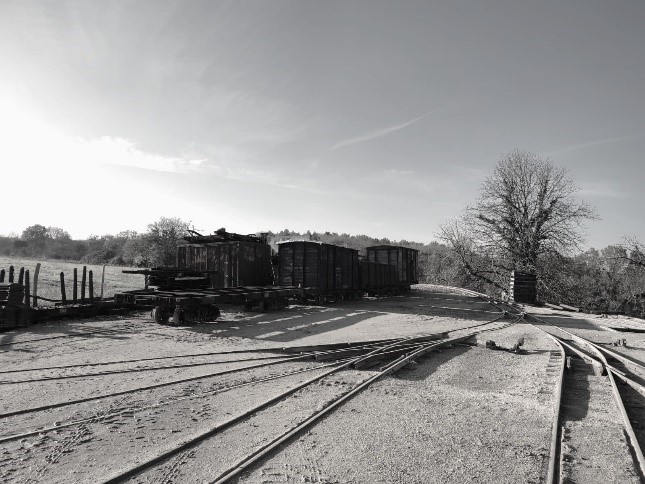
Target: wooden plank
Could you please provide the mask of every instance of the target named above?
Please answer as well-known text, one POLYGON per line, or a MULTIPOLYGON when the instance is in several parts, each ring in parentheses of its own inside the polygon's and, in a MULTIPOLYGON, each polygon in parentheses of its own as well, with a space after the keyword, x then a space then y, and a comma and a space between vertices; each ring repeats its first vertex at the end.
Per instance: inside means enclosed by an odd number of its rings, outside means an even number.
POLYGON ((563 308, 562 306, 548 303, 545 302, 544 305, 545 306, 549 308, 559 310, 563 310, 563 308))
POLYGON ((580 312, 580 309, 576 307, 571 306, 564 304, 561 303, 560 306, 565 309, 570 311, 579 312, 580 312))
POLYGON ((41 263, 37 263, 36 266, 34 274, 33 283, 33 307, 37 307, 38 305, 38 286, 39 274, 41 266, 41 263))

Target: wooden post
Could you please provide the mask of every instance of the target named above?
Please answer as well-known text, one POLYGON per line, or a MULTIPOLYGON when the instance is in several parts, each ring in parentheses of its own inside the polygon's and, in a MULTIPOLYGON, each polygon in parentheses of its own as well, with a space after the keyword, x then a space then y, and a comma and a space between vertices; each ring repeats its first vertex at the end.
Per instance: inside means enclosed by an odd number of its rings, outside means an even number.
POLYGON ((37 296, 39 274, 41 266, 41 264, 37 263, 34 274, 33 283, 33 302, 32 306, 35 307, 39 306, 38 305, 38 301, 37 296))
POLYGON ((89 269, 89 281, 88 279, 89 287, 89 297, 90 303, 94 303, 94 297, 93 278, 93 271, 89 269))
POLYGON ((30 272, 31 271, 27 270, 24 273, 24 304, 29 307, 30 305, 30 301, 31 297, 30 292, 30 272))
POLYGON ((61 295, 61 299, 63 304, 66 304, 66 293, 64 276, 64 272, 60 272, 60 283, 61 295))
POLYGON ((1 269, 0 272, 0 283, 4 283, 5 274, 5 270, 3 269, 1 269))
POLYGON ((13 283, 14 281, 14 267, 12 266, 9 267, 9 272, 8 281, 9 283, 13 283))
POLYGON ((18 284, 23 285, 24 281, 24 267, 21 267, 19 273, 18 280, 18 284))
POLYGON ((73 302, 76 303, 77 301, 77 289, 78 281, 77 272, 77 268, 73 268, 73 302))
POLYGON ((86 289, 87 275, 87 270, 86 266, 83 266, 82 276, 81 283, 81 302, 85 302, 86 289))
POLYGON ((104 264, 102 268, 101 284, 100 295, 100 299, 102 300, 104 296, 104 286, 105 274, 105 270, 106 266, 104 264))

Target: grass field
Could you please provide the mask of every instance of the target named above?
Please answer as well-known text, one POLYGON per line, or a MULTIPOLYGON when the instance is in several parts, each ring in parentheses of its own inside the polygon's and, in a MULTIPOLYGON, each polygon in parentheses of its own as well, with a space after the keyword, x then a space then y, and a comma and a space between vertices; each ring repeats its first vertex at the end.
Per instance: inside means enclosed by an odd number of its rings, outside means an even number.
MULTIPOLYGON (((37 262, 41 263, 38 286, 38 295, 46 298, 61 300, 60 281, 60 272, 64 272, 67 298, 71 301, 73 282, 73 268, 78 268, 78 298, 81 294, 80 289, 83 263, 63 262, 55 260, 44 260, 8 257, 0 256, 0 269, 6 269, 5 282, 7 282, 9 266, 13 265, 15 272, 15 281, 17 281, 19 271, 21 266, 30 271, 31 284, 33 289, 33 276, 37 262)), ((126 267, 107 265, 105 269, 104 298, 113 296, 115 292, 136 289, 144 288, 144 277, 140 275, 125 274, 121 273, 126 267)), ((100 296, 102 265, 86 265, 88 271, 93 270, 94 292, 96 297, 100 296)), ((39 305, 51 304, 44 301, 39 301, 39 305)))

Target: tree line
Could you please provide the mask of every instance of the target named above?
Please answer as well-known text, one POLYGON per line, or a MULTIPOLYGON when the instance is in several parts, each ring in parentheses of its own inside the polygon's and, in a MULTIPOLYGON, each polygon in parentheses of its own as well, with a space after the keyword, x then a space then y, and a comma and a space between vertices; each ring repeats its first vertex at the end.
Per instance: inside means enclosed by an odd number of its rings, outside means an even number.
MULTIPOLYGON (((581 250, 583 222, 598 218, 595 209, 577 197, 577 188, 567 171, 553 162, 523 151, 515 151, 501 158, 482 185, 478 199, 465 209, 461 217, 443 223, 438 234, 439 242, 424 243, 331 232, 298 232, 287 229, 268 233, 268 240, 275 252, 280 240, 310 240, 353 248, 363 255, 367 246, 385 244, 402 245, 419 250, 420 282, 464 287, 498 296, 508 289, 511 271, 530 272, 538 276, 538 296, 541 301, 569 304, 588 311, 619 312, 645 317, 645 246, 636 238, 624 238, 604 248, 581 250)), ((190 231, 190 224, 178 218, 162 218, 148 225, 146 233, 127 231, 112 235, 92 236, 84 240, 73 240, 65 229, 40 225, 29 226, 19 235, 0 237, 0 254, 21 257, 33 257, 140 267, 170 267, 176 264, 176 247, 190 231)))

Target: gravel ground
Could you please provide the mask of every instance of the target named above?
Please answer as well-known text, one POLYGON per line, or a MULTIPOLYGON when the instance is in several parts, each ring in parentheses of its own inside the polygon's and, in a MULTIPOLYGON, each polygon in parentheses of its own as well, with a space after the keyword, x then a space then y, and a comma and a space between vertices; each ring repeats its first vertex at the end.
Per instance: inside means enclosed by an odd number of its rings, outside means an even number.
MULTIPOLYGON (((223 308, 221 319, 214 323, 178 328, 152 324, 146 314, 63 321, 0 335, 0 371, 215 352, 250 350, 254 353, 196 356, 65 369, 0 374, 0 409, 4 412, 195 377, 193 381, 7 418, 0 436, 58 425, 58 430, 0 444, 0 482, 97 482, 217 425, 323 371, 318 361, 289 362, 217 376, 212 373, 253 364, 234 360, 274 356, 283 347, 413 336, 450 331, 452 335, 500 316, 500 310, 483 301, 444 287, 421 285, 405 296, 344 302, 322 306, 296 306, 270 313, 244 313, 233 307, 223 308), (312 371, 214 394, 225 387, 301 369, 312 371), (1 381, 86 374, 94 373, 85 377, 10 384, 1 381), (150 370, 151 367, 192 363, 200 366, 150 370), (127 371, 137 368, 145 371, 99 375, 102 371, 127 371), (71 421, 94 418, 82 425, 66 426, 71 421), (93 332, 76 338, 69 335, 93 332)), ((239 482, 397 483, 464 482, 542 482, 546 474, 556 378, 553 342, 533 326, 507 318, 469 343, 430 353, 394 376, 382 378, 304 433, 247 471, 239 482), (501 348, 509 348, 524 337, 523 354, 484 348, 491 339, 501 348)), ((132 479, 136 482, 166 482, 187 483, 208 481, 251 451, 284 432, 374 373, 353 370, 338 373, 302 390, 132 479)), ((622 333, 612 327, 639 328, 639 320, 595 317, 536 308, 545 318, 607 344, 622 336, 629 344, 616 350, 644 357, 645 333, 622 333)), ((600 385, 588 385, 594 392, 585 405, 593 410, 604 395, 600 385)), ((605 415, 597 423, 612 422, 613 430, 603 438, 614 439, 617 428, 604 400, 605 415)), ((588 472, 580 482, 607 483, 604 475, 588 472)), ((593 463, 572 461, 572 477, 593 463)), ((616 468, 627 475, 628 461, 624 466, 616 459, 616 468)))

